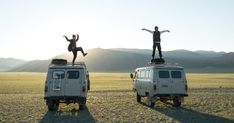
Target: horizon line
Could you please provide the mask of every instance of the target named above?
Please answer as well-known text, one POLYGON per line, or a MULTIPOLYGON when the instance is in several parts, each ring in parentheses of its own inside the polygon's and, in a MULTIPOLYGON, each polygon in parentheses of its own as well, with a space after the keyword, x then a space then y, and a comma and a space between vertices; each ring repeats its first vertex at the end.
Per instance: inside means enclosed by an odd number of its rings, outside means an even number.
MULTIPOLYGON (((234 51, 226 52, 228 51, 221 51, 205 50, 196 50, 180 49, 176 49, 174 50, 166 50, 161 52, 165 52, 178 51, 182 50, 180 51, 187 51, 196 52, 203 51, 208 52, 223 53, 230 53, 234 52, 234 51)), ((16 59, 26 61, 42 60, 48 60, 53 58, 54 57, 67 53, 68 53, 70 52, 65 52, 60 54, 54 55, 54 56, 50 58, 36 59, 24 59, 16 57, 1 57, 0 55, 0 58, 7 59, 16 59)), ((135 50, 133 49, 138 50, 151 50, 153 49, 149 49, 133 48, 105 48, 98 47, 94 48, 90 48, 86 50, 89 51, 87 50, 98 49, 102 49, 106 50, 117 49, 126 49, 135 50)))

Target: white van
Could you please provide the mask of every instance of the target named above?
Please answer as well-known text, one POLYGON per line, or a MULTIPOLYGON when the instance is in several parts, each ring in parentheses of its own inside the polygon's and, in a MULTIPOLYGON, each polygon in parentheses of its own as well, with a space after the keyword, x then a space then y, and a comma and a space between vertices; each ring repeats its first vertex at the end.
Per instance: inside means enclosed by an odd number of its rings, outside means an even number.
POLYGON ((46 79, 45 84, 45 93, 44 98, 48 107, 48 110, 52 111, 58 109, 59 103, 67 103, 65 104, 74 103, 79 103, 79 110, 83 110, 85 106, 87 97, 87 93, 90 87, 89 86, 89 76, 88 72, 84 63, 76 63, 75 65, 69 64, 67 64, 66 60, 64 60, 60 63, 61 59, 60 59, 54 64, 50 64, 48 70, 46 79))
POLYGON ((165 102, 169 100, 173 100, 173 106, 177 107, 181 106, 181 102, 182 102, 185 96, 188 96, 187 91, 188 88, 185 74, 184 69, 183 67, 177 65, 159 64, 155 64, 147 67, 136 68, 135 73, 134 73, 130 75, 133 80, 133 90, 136 92, 137 102, 141 102, 141 97, 147 97, 147 102, 150 107, 154 107, 156 101, 159 100, 163 102, 165 102))

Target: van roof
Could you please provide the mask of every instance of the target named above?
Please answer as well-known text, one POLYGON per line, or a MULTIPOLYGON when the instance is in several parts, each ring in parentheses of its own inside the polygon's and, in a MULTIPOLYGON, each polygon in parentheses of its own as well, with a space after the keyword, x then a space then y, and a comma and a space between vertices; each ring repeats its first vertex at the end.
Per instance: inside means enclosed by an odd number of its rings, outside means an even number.
POLYGON ((136 70, 141 69, 151 68, 162 69, 183 69, 185 68, 176 64, 150 64, 149 66, 137 68, 136 70))
POLYGON ((86 69, 86 68, 85 64, 75 64, 73 65, 68 63, 68 64, 63 65, 51 64, 49 65, 49 69, 80 69, 81 68, 86 69))

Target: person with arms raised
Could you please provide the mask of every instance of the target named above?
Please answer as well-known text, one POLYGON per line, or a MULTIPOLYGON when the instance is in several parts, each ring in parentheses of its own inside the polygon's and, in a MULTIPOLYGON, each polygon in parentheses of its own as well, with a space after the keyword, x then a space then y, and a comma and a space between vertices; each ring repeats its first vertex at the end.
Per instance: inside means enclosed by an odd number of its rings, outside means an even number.
POLYGON ((74 33, 72 36, 73 38, 72 39, 68 39, 67 36, 64 35, 64 36, 68 42, 70 42, 68 47, 68 51, 71 52, 71 50, 73 54, 73 58, 72 65, 74 65, 75 60, 77 56, 77 52, 80 51, 82 52, 83 56, 86 56, 87 54, 86 52, 85 54, 82 47, 78 47, 77 48, 76 43, 79 39, 79 35, 77 34, 75 35, 74 33))
POLYGON ((161 34, 165 32, 171 32, 168 30, 159 31, 157 26, 155 26, 155 31, 152 31, 144 28, 141 30, 149 32, 152 34, 153 34, 153 46, 152 59, 154 59, 155 55, 156 46, 158 48, 160 59, 162 59, 161 44, 160 45, 161 41, 161 34))

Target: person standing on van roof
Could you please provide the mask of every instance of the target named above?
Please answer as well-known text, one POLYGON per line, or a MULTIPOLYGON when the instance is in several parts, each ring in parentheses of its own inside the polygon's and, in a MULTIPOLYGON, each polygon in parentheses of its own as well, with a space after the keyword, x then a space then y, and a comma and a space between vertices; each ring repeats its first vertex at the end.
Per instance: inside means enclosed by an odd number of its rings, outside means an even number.
POLYGON ((82 52, 83 56, 86 56, 87 54, 86 52, 85 54, 82 47, 76 47, 76 43, 79 39, 79 35, 78 34, 74 35, 73 33, 72 37, 74 37, 72 39, 68 39, 67 36, 64 35, 64 36, 68 42, 70 42, 69 46, 68 47, 68 51, 71 52, 72 50, 73 55, 73 59, 72 64, 74 65, 75 60, 77 56, 77 52, 80 51, 82 52))
POLYGON ((153 49, 152 56, 153 60, 155 56, 155 52, 156 46, 158 48, 160 59, 162 59, 161 46, 160 44, 161 40, 160 35, 165 32, 171 32, 168 30, 158 31, 158 27, 156 25, 155 27, 155 31, 152 31, 144 28, 141 30, 146 31, 147 31, 153 34, 153 49))

